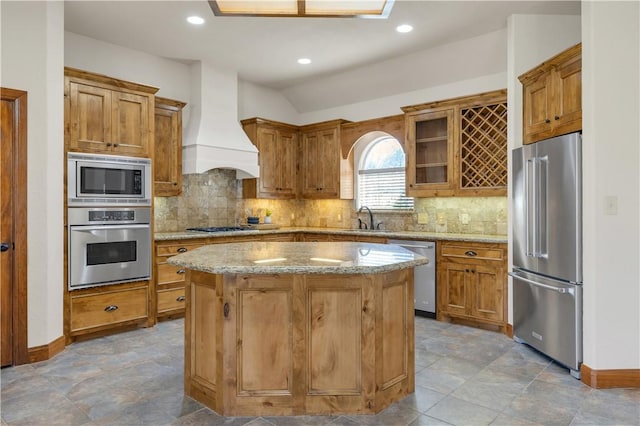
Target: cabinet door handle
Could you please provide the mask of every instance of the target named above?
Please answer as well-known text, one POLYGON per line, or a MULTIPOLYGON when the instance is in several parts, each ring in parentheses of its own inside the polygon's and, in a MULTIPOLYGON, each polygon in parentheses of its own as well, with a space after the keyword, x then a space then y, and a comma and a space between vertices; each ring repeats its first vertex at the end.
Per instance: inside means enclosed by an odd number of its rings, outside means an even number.
POLYGON ((555 120, 559 120, 559 116, 555 116, 555 118, 554 116, 555 120))
POLYGON ((177 182, 173 182, 173 185, 176 186, 177 186, 177 182))
POLYGON ((106 307, 105 307, 104 311, 107 312, 112 312, 118 309, 118 306, 116 305, 110 305, 106 307))
POLYGON ((113 145, 110 143, 106 143, 107 148, 108 147, 111 147, 113 145))
POLYGON ((548 123, 546 124, 550 123, 550 119, 545 119, 545 123, 548 123))
POLYGON ((223 311, 225 319, 226 318, 228 318, 229 314, 230 308, 228 303, 225 303, 223 307, 223 311))
POLYGON ((114 147, 118 147, 120 145, 116 143, 113 144, 114 147))
POLYGON ((186 299, 184 295, 182 295, 178 297, 177 296, 176 301, 180 302, 184 302, 186 299))
POLYGON ((185 274, 186 270, 185 272, 185 269, 180 269, 175 272, 178 274, 185 274))
POLYGON ((464 253, 467 257, 468 256, 472 257, 477 256, 477 252, 476 252, 472 250, 469 250, 464 253))
POLYGON ((188 251, 188 249, 184 247, 181 247, 177 249, 178 254, 179 253, 183 253, 188 251))

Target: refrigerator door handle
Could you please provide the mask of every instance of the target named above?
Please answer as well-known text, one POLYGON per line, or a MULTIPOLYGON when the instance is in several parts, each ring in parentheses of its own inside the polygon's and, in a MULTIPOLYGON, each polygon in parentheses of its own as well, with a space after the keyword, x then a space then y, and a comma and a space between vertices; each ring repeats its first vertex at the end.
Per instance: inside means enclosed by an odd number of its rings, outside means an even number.
POLYGON ((536 225, 537 221, 536 214, 537 205, 536 200, 536 157, 527 159, 527 160, 524 172, 525 188, 525 221, 526 225, 525 238, 526 250, 525 255, 528 257, 534 257, 535 253, 536 243, 535 238, 537 233, 537 229, 536 225))
POLYGON ((570 288, 557 287, 531 280, 513 272, 509 272, 508 275, 535 286, 550 290, 555 291, 562 294, 569 294, 574 295, 574 290, 570 288))
POLYGON ((548 228, 547 224, 548 218, 548 165, 549 159, 548 155, 543 157, 538 157, 537 167, 538 197, 537 213, 538 217, 537 224, 537 244, 535 256, 539 258, 548 258, 548 228))

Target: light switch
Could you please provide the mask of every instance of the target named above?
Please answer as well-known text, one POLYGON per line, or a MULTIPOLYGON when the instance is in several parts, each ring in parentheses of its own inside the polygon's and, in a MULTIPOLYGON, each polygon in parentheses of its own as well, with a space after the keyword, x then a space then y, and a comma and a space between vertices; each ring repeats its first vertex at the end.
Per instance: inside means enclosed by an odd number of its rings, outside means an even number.
POLYGON ((618 203, 617 196, 605 196, 605 214, 610 215, 617 215, 618 213, 618 203))

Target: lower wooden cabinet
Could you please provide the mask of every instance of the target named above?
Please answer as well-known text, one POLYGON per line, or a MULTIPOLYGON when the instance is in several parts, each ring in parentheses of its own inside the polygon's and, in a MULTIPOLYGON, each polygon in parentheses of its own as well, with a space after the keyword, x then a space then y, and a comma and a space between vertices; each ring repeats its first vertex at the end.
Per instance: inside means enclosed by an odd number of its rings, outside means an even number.
POLYGON ((207 244, 207 239, 193 239, 191 240, 184 240, 160 242, 156 242, 155 270, 156 290, 155 298, 156 310, 156 318, 161 319, 178 317, 184 315, 185 307, 185 269, 171 265, 166 263, 167 259, 172 256, 199 248, 207 244))
POLYGON ((107 287, 84 290, 71 295, 70 300, 70 330, 72 335, 79 335, 111 328, 115 326, 148 320, 148 285, 145 281, 139 285, 135 285, 130 288, 111 289, 107 287))
POLYGON ((474 243, 464 242, 439 242, 437 258, 437 296, 438 294, 437 319, 449 322, 452 318, 466 320, 473 323, 491 325, 496 327, 505 332, 507 317, 507 282, 506 278, 507 262, 507 244, 474 243))

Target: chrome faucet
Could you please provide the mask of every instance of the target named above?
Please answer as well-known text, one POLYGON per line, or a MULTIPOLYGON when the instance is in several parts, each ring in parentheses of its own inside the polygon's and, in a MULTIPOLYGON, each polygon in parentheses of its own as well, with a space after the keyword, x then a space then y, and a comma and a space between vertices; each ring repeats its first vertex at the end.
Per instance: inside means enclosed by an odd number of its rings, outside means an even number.
MULTIPOLYGON (((370 219, 370 224, 369 229, 373 230, 374 228, 374 221, 373 214, 370 208, 366 206, 361 206, 359 210, 358 209, 358 213, 361 213, 363 209, 366 209, 368 211, 370 219)), ((359 224, 361 225, 362 223, 360 220, 359 224)), ((365 225, 365 229, 367 229, 366 224, 365 225)))

